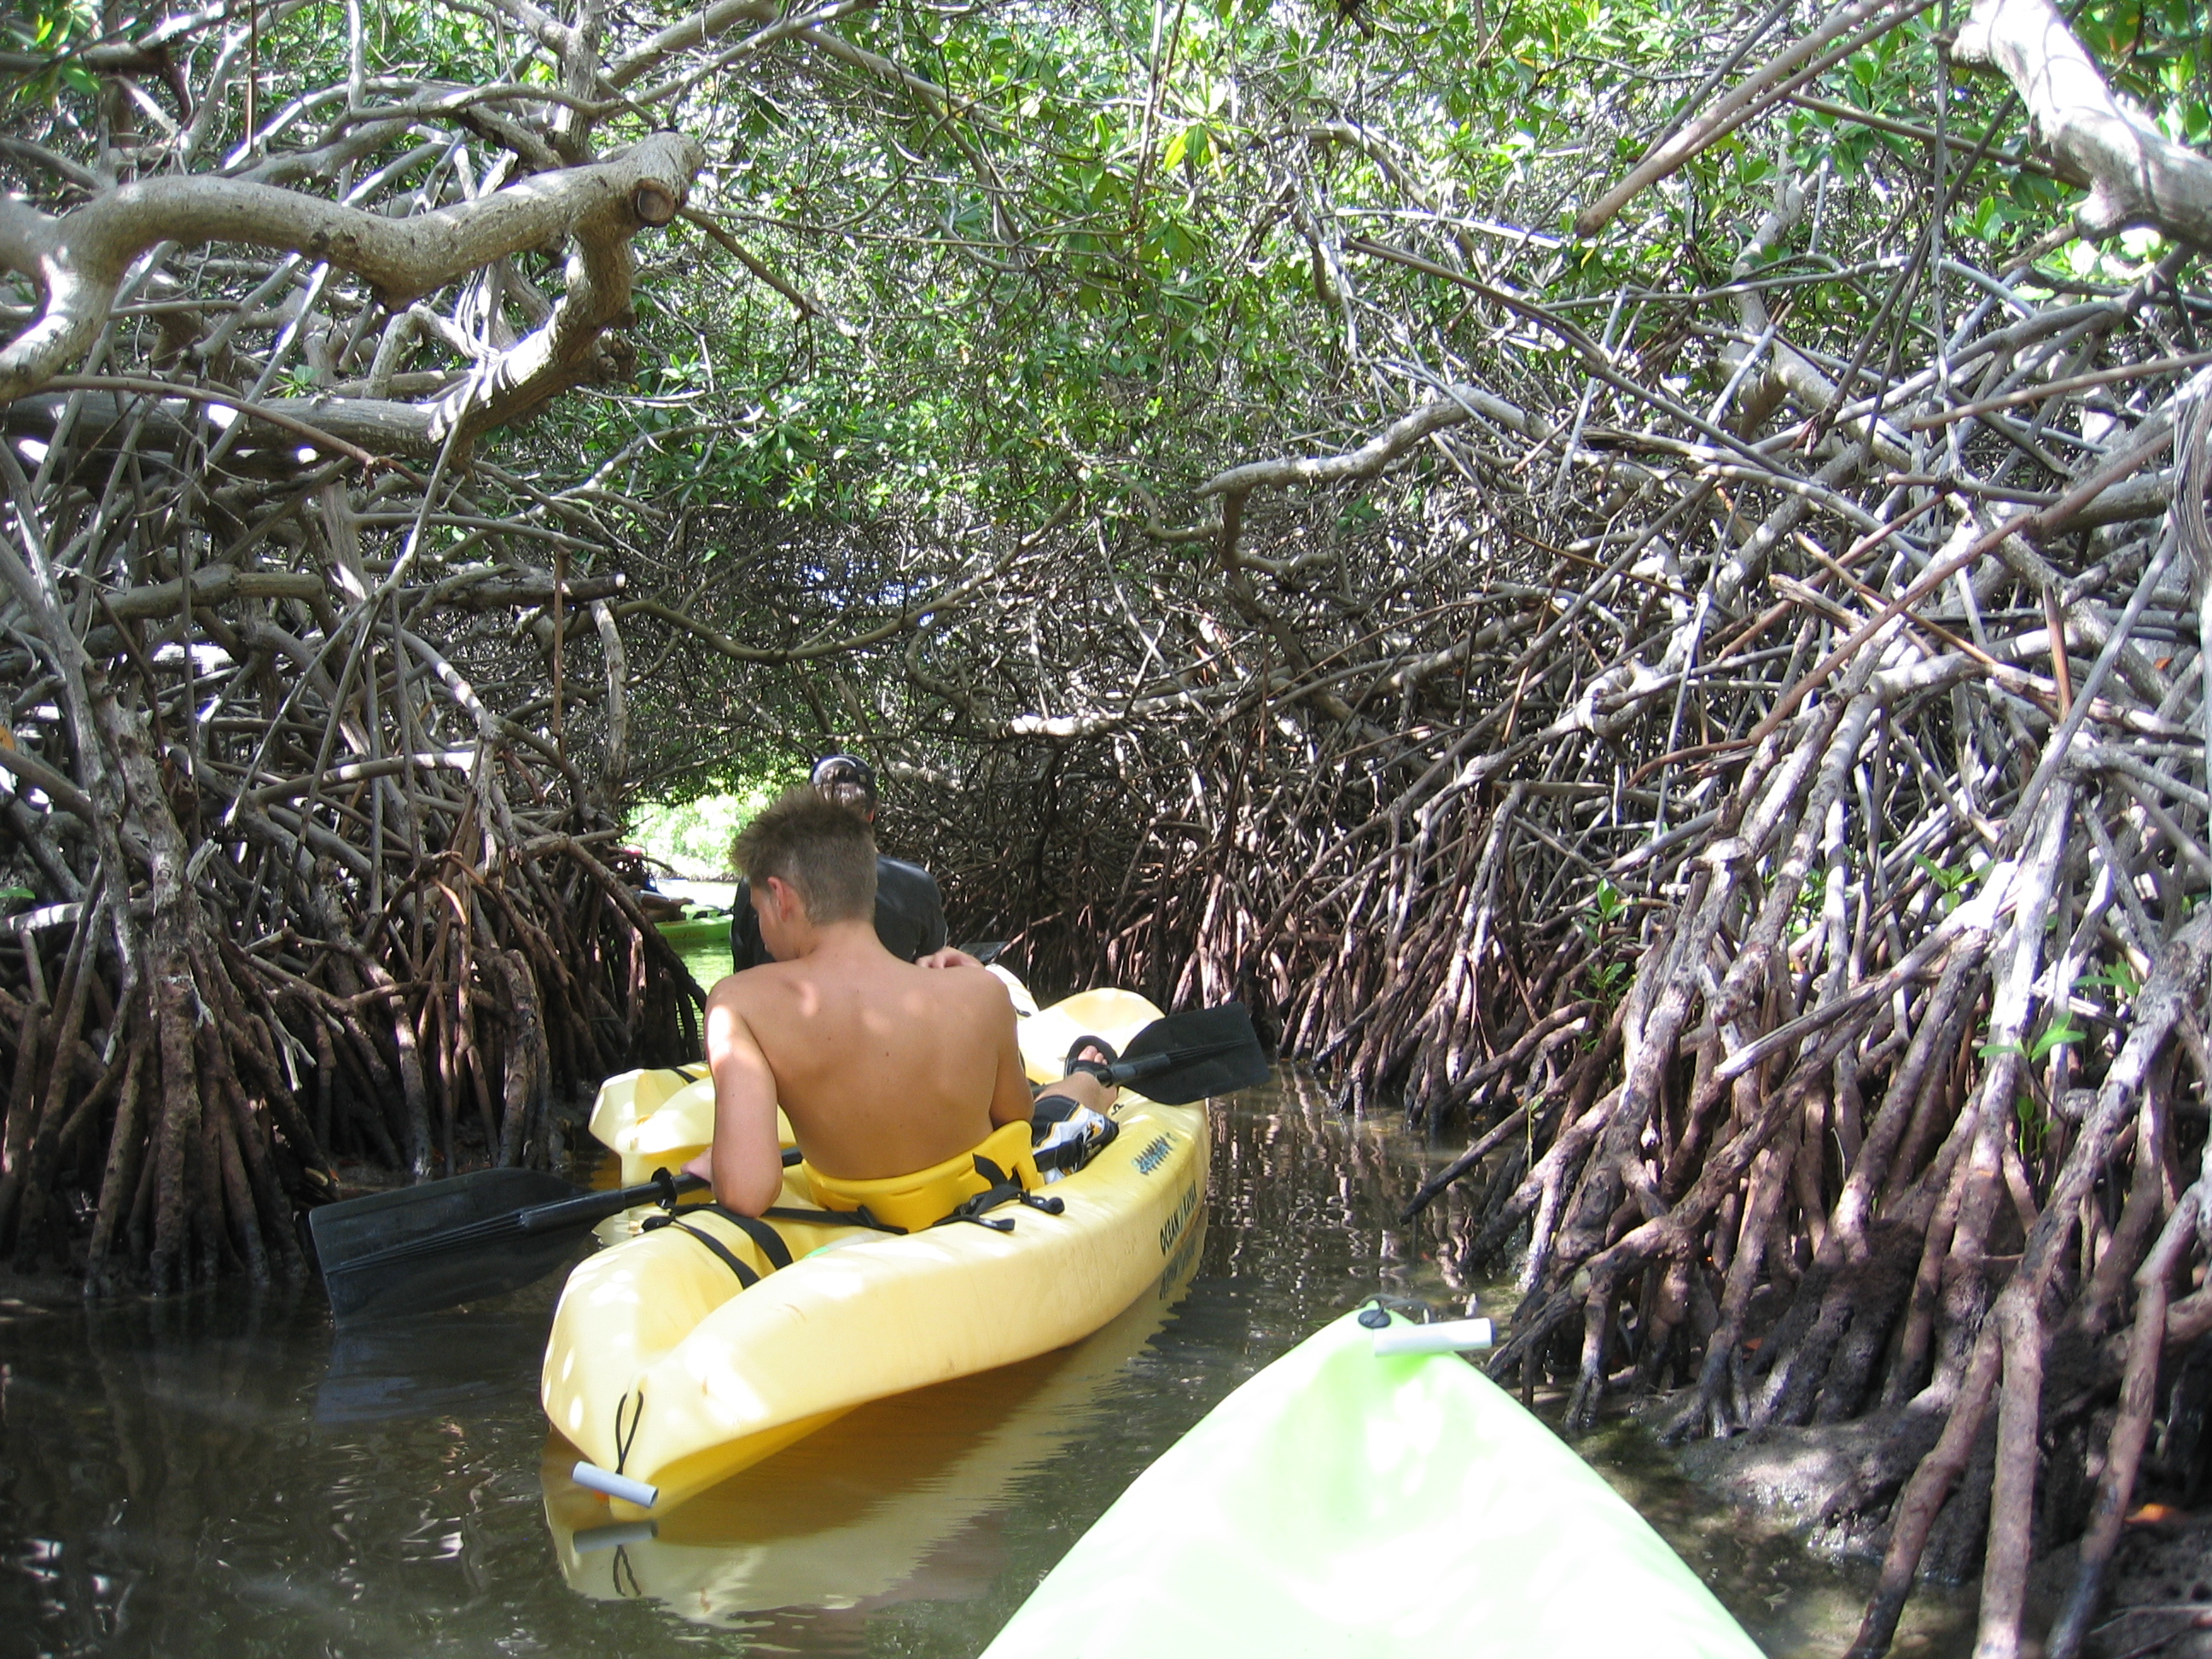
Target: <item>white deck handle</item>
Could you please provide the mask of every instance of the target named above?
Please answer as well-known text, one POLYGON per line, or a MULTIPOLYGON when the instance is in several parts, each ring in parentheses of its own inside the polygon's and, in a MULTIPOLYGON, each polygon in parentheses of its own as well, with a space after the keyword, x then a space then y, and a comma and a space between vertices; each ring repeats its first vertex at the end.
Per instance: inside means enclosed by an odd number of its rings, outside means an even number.
POLYGON ((577 1485, 630 1503, 641 1508, 651 1509, 657 1504, 658 1490, 656 1486, 605 1469, 589 1462, 579 1460, 571 1472, 571 1478, 577 1485))
POLYGON ((1494 1340, 1494 1324, 1486 1317, 1424 1324, 1395 1322, 1374 1333, 1372 1351, 1376 1357, 1468 1352, 1490 1348, 1494 1340))

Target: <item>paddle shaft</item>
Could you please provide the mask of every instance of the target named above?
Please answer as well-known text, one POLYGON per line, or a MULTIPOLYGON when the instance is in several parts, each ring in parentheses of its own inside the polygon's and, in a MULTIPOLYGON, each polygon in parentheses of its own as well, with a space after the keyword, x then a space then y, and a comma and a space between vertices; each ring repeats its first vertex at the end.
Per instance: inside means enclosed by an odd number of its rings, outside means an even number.
MULTIPOLYGON (((657 1180, 623 1188, 585 1193, 574 1198, 536 1206, 517 1212, 516 1220, 520 1231, 527 1234, 537 1234, 596 1222, 641 1205, 655 1201, 671 1190, 676 1197, 708 1189, 712 1183, 696 1175, 680 1172, 672 1176, 672 1188, 657 1180)), ((804 1155, 794 1146, 782 1149, 781 1162, 787 1167, 796 1166, 804 1155)))
MULTIPOLYGON (((573 1198, 538 1205, 514 1212, 514 1224, 522 1234, 538 1235, 592 1224, 671 1194, 678 1196, 708 1189, 712 1183, 695 1175, 682 1173, 672 1176, 672 1187, 659 1180, 627 1188, 585 1193, 573 1198)), ((1109 1068, 1115 1083, 1125 1083, 1157 1076, 1239 1048, 1249 1038, 1182 1046, 1116 1062, 1109 1068)), ((782 1150, 781 1158, 786 1167, 796 1165, 803 1158, 796 1146, 782 1150)), ((434 1247, 440 1241, 435 1237, 397 1249, 412 1255, 423 1247, 434 1247)))
MULTIPOLYGON (((696 1175, 684 1173, 626 1188, 589 1192, 520 1209, 505 1217, 488 1218, 457 1229, 409 1241, 358 1260, 356 1266, 411 1259, 459 1245, 498 1229, 534 1237, 588 1225, 638 1206, 708 1189, 712 1183, 696 1175)), ((1110 1069, 1116 1084, 1157 1077, 1240 1048, 1248 1038, 1182 1046, 1115 1062, 1110 1069)), ((782 1150, 781 1159, 787 1168, 800 1163, 803 1155, 796 1146, 782 1150)))
MULTIPOLYGON (((672 1187, 656 1180, 627 1188, 586 1193, 574 1198, 535 1206, 516 1212, 515 1222, 520 1232, 534 1235, 597 1222, 640 1205, 651 1203, 672 1192, 676 1197, 708 1189, 712 1183, 696 1175, 680 1172, 672 1177, 672 1187)), ((782 1148, 781 1161, 786 1167, 796 1166, 804 1157, 798 1147, 782 1148)))
POLYGON ((678 1196, 707 1188, 711 1183, 695 1175, 682 1173, 672 1176, 672 1183, 650 1182, 627 1188, 585 1193, 576 1197, 532 1206, 515 1212, 515 1224, 520 1232, 533 1235, 589 1224, 635 1206, 654 1201, 670 1192, 678 1196))
MULTIPOLYGON (((538 1237, 586 1226, 638 1206, 709 1189, 711 1182, 694 1174, 678 1173, 665 1182, 658 1180, 626 1188, 581 1193, 573 1197, 538 1204, 414 1238, 338 1264, 349 1272, 392 1266, 441 1254, 505 1235, 538 1237)), ((784 1148, 781 1159, 787 1167, 801 1161, 798 1148, 784 1148)))
POLYGON ((1161 1051, 1114 1063, 1107 1069, 1113 1082, 1117 1085, 1131 1083, 1244 1048, 1249 1039, 1241 1038, 1161 1051))

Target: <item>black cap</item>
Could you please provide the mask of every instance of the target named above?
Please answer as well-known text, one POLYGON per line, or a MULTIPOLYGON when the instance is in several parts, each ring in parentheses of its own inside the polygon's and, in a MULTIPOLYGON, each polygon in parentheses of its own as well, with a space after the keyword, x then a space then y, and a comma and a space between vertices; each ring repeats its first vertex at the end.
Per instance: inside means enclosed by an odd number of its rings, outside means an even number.
POLYGON ((855 786, 864 793, 869 807, 872 809, 879 799, 874 771, 865 762, 852 755, 840 753, 825 757, 816 763, 809 781, 816 789, 823 789, 842 785, 855 786))

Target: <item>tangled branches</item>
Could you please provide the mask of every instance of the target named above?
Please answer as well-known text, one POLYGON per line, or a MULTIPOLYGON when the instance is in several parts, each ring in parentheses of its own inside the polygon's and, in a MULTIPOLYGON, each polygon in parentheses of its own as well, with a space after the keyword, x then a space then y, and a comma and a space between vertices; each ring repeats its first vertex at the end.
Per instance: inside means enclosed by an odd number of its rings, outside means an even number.
POLYGON ((1619 296, 1604 337, 1491 275, 1441 216, 1427 248, 1346 234, 1328 246, 1334 272, 1409 272, 1481 308, 1515 349, 1407 374, 1411 411, 1337 452, 1238 464, 1193 492, 1218 512, 1177 526, 1143 496, 1119 546, 1072 550, 1048 599, 1002 599, 988 629, 917 640, 905 665, 955 716, 896 723, 934 857, 975 933, 1014 933, 1040 981, 1117 978, 1167 1000, 1245 995, 1354 1108, 1393 1103, 1427 1129, 1465 1124, 1468 1151, 1412 1203, 1451 1202, 1468 1273, 1520 1247, 1526 1297, 1492 1370, 1528 1389, 1558 1377, 1577 1425, 1617 1387, 1679 1388, 1678 1436, 1880 1417, 1892 1430, 1829 1518, 1872 1529, 1887 1556, 1856 1654, 1883 1652, 1916 1573, 1984 1565, 1983 1651, 2018 1651, 2030 1560, 2087 1529, 2057 1652, 2078 1650, 2160 1410, 2161 1368, 2212 1327, 2194 1283, 2208 1185, 2206 623, 2212 308, 2179 249, 2117 280, 1968 265, 1931 230, 1915 252, 1790 259, 1819 193, 1785 170, 1723 283, 1619 296), (1671 370, 1695 341, 1714 357, 1719 396, 1693 405, 1671 370), (1874 317, 1839 339, 1790 318, 1874 317))
POLYGON ((5 1035, 15 1048, 0 1222, 19 1269, 49 1256, 103 1284, 138 1270, 167 1288, 241 1265, 255 1277, 301 1267, 294 1210, 333 1190, 332 1156, 370 1159, 424 1178, 484 1158, 504 1164, 547 1158, 562 1132, 557 1108, 613 1068, 684 1053, 696 1035, 683 972, 636 906, 605 780, 580 769, 578 751, 620 764, 624 666, 608 607, 620 578, 559 574, 531 562, 426 562, 399 544, 425 520, 483 525, 501 550, 576 545, 537 507, 520 513, 446 491, 434 516, 404 486, 350 490, 332 463, 270 488, 251 479, 208 491, 186 452, 155 471, 144 441, 161 407, 150 398, 120 405, 115 425, 57 443, 34 479, 3 451, 19 547, 0 550, 15 612, 6 660, 21 734, 0 755, 15 784, 0 826, 51 901, 13 918, 5 1035), (599 684, 562 680, 559 643, 580 623, 593 632, 599 684), (552 654, 551 739, 527 719, 552 654))
POLYGON ((0 206, 0 265, 30 278, 32 304, 7 309, 0 367, 0 678, 11 702, 0 737, 0 840, 18 883, 0 957, 0 1042, 13 1055, 0 1146, 0 1248, 21 1271, 52 1262, 101 1288, 143 1279, 164 1291, 241 1268, 257 1279, 303 1271, 296 1212, 335 1191, 334 1158, 361 1159, 418 1180, 475 1162, 542 1161, 557 1150, 574 1093, 623 1065, 681 1056, 696 1036, 689 981, 638 908, 618 842, 628 761, 628 676, 605 556, 620 535, 581 489, 541 485, 477 457, 475 441, 579 386, 627 374, 635 234, 673 221, 705 156, 694 137, 642 130, 604 158, 593 143, 592 100, 741 20, 737 8, 681 41, 647 42, 599 80, 595 43, 555 27, 582 91, 368 76, 362 15, 349 15, 340 84, 261 103, 260 30, 292 25, 297 6, 234 22, 218 9, 5 67, 11 198, 0 206), (460 366, 410 368, 428 342, 460 366), (93 95, 56 94, 74 72, 93 95))
MULTIPOLYGON (((12 670, 15 867, 46 902, 25 926, 0 1217, 27 1246, 144 1257, 161 1278, 286 1246, 268 1192, 313 1188, 326 1145, 379 1152, 419 1171, 526 1150, 552 1132, 537 1091, 680 1041, 684 1017, 605 851, 622 785, 779 748, 866 747, 895 781, 890 839, 938 870, 963 933, 1014 938, 1041 992, 1109 976, 1171 1001, 1244 995, 1350 1108, 1394 1108, 1468 1148, 1413 1204, 1446 1206, 1467 1273, 1517 1252, 1527 1296, 1495 1366, 1527 1389, 1559 1380, 1577 1424, 1621 1388, 1676 1389, 1681 1435, 1875 1418, 1891 1430, 1838 1505, 1889 1551, 1858 1652, 1881 1651, 1915 1572, 1985 1563, 1983 1650, 2018 1650, 2027 1561, 2088 1524, 2062 1652, 2077 1643, 2139 1470, 2186 1483, 2150 1437, 2170 1352, 2202 1335, 2207 926, 2208 297, 2192 264, 2211 165, 2113 95, 2045 0, 1980 0, 1954 46, 1925 37, 1926 121, 1820 95, 1818 78, 1930 11, 1920 0, 1766 8, 1685 74, 1659 61, 1543 112, 1551 137, 1650 131, 1619 186, 1591 191, 1592 142, 1462 169, 1466 92, 1526 87, 1522 18, 1430 17, 1431 50, 1382 39, 1357 68, 1294 41, 1255 70, 1232 28, 1152 46, 1130 173, 1077 155, 1078 120, 1012 41, 940 54, 956 95, 826 30, 832 15, 719 5, 603 58, 599 15, 500 0, 501 82, 367 81, 246 116, 226 168, 264 185, 286 168, 450 228, 496 221, 509 191, 579 196, 562 287, 510 238, 433 307, 357 247, 245 263, 137 242, 149 274, 60 270, 15 324, 45 391, 9 405, 12 670), (823 400, 895 385, 912 421, 823 417, 766 396, 727 432, 640 412, 617 446, 551 434, 566 489, 483 459, 466 410, 503 421, 562 387, 619 374, 629 236, 678 204, 696 154, 633 133, 658 195, 586 186, 596 124, 680 106, 708 70, 786 44, 921 111, 866 167, 821 153, 751 222, 821 251, 882 234, 891 251, 846 286, 922 307, 951 340, 737 359, 823 400), (939 487, 861 526, 764 508, 816 486, 847 441, 912 478, 998 457, 983 491, 939 487), (2012 237, 2010 192, 1962 240, 1971 185, 1992 167, 2086 189, 2067 227, 2012 237), (1197 228, 1237 253, 1211 302, 1170 267, 1197 228), (77 375, 33 349, 88 307, 105 319, 77 375), (950 468, 915 435, 987 401, 950 468), (2011 78, 2001 112, 1956 94, 1970 58, 2011 78), (1728 144, 1760 161, 1711 191, 1691 167, 1728 144), (1176 354, 1264 310, 1249 350, 1176 354), (2063 241, 2154 228, 2147 255, 2063 241), (1636 239, 1643 263, 1540 227, 1636 239)), ((213 144, 190 114, 173 135, 10 140, 51 211, 0 222, 0 253, 38 265, 122 158, 191 171, 213 144)), ((705 216, 683 212, 811 322, 829 315, 705 216)), ((254 248, 313 240, 250 222, 254 248)))

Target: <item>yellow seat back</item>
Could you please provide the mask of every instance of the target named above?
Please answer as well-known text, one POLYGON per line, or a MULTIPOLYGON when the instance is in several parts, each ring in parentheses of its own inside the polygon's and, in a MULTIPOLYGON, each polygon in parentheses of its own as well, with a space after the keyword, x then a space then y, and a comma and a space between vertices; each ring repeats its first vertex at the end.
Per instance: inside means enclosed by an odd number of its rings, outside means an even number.
POLYGON ((816 1201, 827 1209, 851 1211, 864 1207, 876 1220, 912 1232, 935 1224, 971 1196, 987 1191, 992 1183, 977 1169, 977 1159, 986 1160, 1018 1182, 1026 1191, 1043 1185, 1030 1152, 1030 1125, 1021 1121, 1001 1127, 978 1146, 920 1171, 901 1176, 869 1180, 850 1180, 828 1176, 807 1165, 809 1185, 816 1201))

